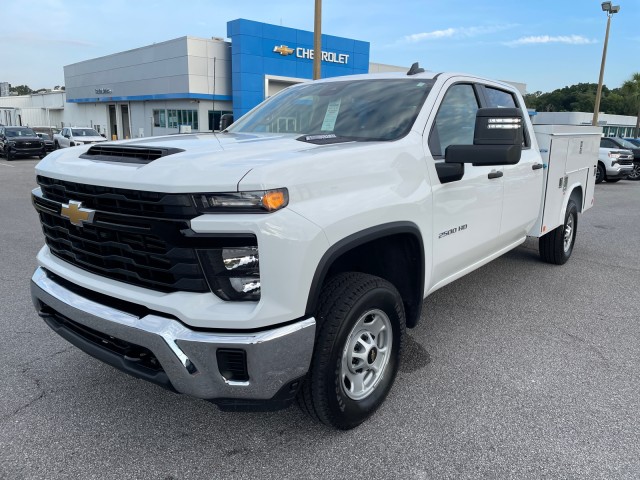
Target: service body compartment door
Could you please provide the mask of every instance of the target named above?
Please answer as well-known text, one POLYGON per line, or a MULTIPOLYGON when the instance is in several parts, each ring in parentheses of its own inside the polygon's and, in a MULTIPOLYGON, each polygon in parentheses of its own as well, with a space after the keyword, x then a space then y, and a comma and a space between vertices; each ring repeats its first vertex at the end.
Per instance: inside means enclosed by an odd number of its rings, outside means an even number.
POLYGON ((582 193, 582 202, 577 206, 579 212, 583 212, 593 205, 595 182, 595 168, 597 164, 601 128, 597 127, 561 125, 534 125, 534 129, 539 146, 544 165, 544 177, 543 200, 538 220, 528 233, 532 236, 539 237, 553 230, 564 222, 564 213, 569 196, 574 189, 580 188, 582 193))
POLYGON ((550 144, 545 172, 545 183, 547 186, 543 201, 543 207, 542 222, 540 233, 544 234, 554 229, 559 225, 558 218, 564 204, 564 198, 568 185, 568 179, 566 175, 567 159, 570 139, 565 137, 553 138, 550 144))

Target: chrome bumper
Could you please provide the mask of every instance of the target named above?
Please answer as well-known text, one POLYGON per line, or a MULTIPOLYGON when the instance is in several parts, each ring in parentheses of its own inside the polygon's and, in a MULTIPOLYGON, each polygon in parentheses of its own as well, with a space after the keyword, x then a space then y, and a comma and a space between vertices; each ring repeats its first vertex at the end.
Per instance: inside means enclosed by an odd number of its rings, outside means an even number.
MULTIPOLYGON (((203 399, 214 400, 218 399, 247 401, 272 399, 287 389, 289 394, 296 394, 290 389, 297 389, 298 380, 307 373, 313 350, 315 335, 315 318, 310 318, 295 323, 265 331, 246 333, 211 333, 191 330, 177 320, 152 314, 139 317, 92 300, 70 290, 49 277, 44 269, 39 267, 32 276, 31 291, 34 304, 44 318, 52 315, 43 312, 54 312, 58 315, 97 332, 149 349, 157 359, 172 388, 179 392, 203 399), (219 348, 245 350, 249 380, 245 381, 229 381, 220 373, 216 353, 219 348)), ((91 349, 84 349, 89 353, 125 371, 129 360, 124 356, 115 363, 92 353, 91 349)), ((154 380, 128 371, 138 377, 154 380)), ((66 335, 57 332, 73 343, 66 335)))

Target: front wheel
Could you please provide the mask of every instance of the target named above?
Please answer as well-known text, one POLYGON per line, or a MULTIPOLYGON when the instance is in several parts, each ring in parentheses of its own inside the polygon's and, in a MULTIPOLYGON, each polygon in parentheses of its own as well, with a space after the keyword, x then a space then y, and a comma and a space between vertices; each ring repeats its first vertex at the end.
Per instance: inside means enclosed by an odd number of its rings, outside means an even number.
POLYGON ((7 150, 6 155, 7 161, 11 161, 14 160, 15 157, 12 151, 11 150, 7 150))
POLYGON ((632 171, 626 179, 636 181, 640 180, 640 162, 634 162, 632 171))
POLYGON ((566 263, 572 253, 576 238, 578 219, 578 212, 577 207, 573 200, 569 200, 565 214, 565 219, 564 223, 545 235, 539 238, 539 251, 541 259, 545 262, 560 265, 566 263))
POLYGON ((310 369, 298 397, 299 404, 309 415, 327 425, 344 430, 354 428, 368 418, 382 404, 391 388, 398 370, 405 331, 405 316, 402 299, 394 286, 386 280, 370 275, 359 273, 344 273, 336 276, 323 287, 317 312, 318 330, 310 369))

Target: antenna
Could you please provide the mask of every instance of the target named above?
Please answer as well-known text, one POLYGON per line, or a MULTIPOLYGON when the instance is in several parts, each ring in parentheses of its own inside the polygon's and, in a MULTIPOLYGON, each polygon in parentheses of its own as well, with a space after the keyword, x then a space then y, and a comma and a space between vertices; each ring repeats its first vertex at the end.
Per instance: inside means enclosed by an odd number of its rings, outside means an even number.
POLYGON ((407 73, 407 75, 414 75, 416 74, 425 72, 424 68, 419 67, 419 62, 414 62, 411 67, 407 73))

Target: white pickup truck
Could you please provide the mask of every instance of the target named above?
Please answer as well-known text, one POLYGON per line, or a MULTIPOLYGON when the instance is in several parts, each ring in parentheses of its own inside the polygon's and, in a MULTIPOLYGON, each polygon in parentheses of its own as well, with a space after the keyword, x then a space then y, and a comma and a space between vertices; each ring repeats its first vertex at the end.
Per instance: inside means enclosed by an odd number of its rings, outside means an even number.
POLYGON ((106 141, 106 138, 102 137, 97 131, 92 128, 86 127, 64 127, 60 133, 56 133, 53 137, 55 149, 64 148, 82 145, 92 144, 106 141))
MULTIPOLYGON (((600 128, 532 125, 520 94, 508 84, 467 75, 425 73, 413 67, 409 73, 341 77, 296 85, 265 101, 222 133, 182 135, 131 140, 56 151, 39 163, 33 199, 47 243, 38 254, 38 267, 31 281, 35 308, 51 328, 80 349, 117 368, 175 391, 212 401, 226 410, 273 409, 288 406, 294 399, 314 418, 340 429, 353 428, 369 417, 385 399, 396 377, 406 329, 417 327, 425 296, 520 245, 529 236, 538 237, 542 261, 563 265, 573 251, 579 214, 592 207, 600 128)), ((563 274, 551 267, 548 275, 563 274)))

